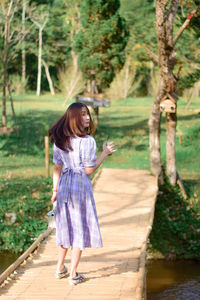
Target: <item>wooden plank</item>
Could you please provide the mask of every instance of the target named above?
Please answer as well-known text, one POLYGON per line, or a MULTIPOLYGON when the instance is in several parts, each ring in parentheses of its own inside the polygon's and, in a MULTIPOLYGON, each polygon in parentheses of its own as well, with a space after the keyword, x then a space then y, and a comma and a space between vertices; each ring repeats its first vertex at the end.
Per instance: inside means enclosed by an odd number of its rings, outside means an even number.
MULTIPOLYGON (((61 300, 67 299, 71 300, 75 299, 110 300, 136 300, 137 295, 142 295, 145 287, 145 281, 146 243, 151 227, 157 189, 154 177, 146 171, 113 169, 102 169, 100 176, 97 181, 98 173, 93 180, 93 185, 95 182, 94 194, 104 247, 100 249, 85 249, 82 255, 80 265, 78 271, 84 274, 87 278, 86 282, 75 287, 71 287, 68 283, 68 277, 61 280, 56 280, 54 276, 57 260, 57 250, 55 233, 51 234, 45 243, 41 244, 38 248, 37 254, 34 253, 32 258, 26 260, 26 264, 21 266, 8 282, 1 290, 1 295, 2 299, 8 299, 11 297, 21 300, 27 299, 42 300, 48 299, 61 300)), ((70 269, 70 258, 71 250, 69 249, 65 262, 66 266, 70 269)))
POLYGON ((40 235, 36 240, 21 256, 12 264, 0 275, 0 284, 18 267, 38 246, 42 240, 46 238, 52 231, 52 229, 47 229, 44 233, 40 234, 40 235))

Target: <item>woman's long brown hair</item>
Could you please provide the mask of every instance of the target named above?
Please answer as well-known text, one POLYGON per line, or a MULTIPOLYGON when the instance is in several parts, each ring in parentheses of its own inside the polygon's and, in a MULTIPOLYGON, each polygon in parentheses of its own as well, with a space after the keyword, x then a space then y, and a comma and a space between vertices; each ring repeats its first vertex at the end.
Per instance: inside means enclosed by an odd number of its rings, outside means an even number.
POLYGON ((54 124, 53 124, 49 130, 49 135, 51 138, 51 142, 56 144, 56 146, 64 151, 68 151, 73 150, 71 145, 70 142, 70 137, 74 137, 77 136, 82 137, 86 135, 90 135, 94 132, 95 128, 88 108, 85 104, 78 102, 77 102, 70 105, 64 115, 54 124), (86 108, 88 113, 90 117, 90 123, 88 128, 83 128, 82 118, 81 111, 82 113, 82 108, 86 108))

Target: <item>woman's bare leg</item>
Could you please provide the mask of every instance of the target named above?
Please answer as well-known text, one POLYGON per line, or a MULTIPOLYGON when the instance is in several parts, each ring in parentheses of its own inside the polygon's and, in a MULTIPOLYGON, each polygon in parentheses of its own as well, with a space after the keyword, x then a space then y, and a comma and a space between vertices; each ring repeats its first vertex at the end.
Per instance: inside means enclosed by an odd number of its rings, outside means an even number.
POLYGON ((58 253, 58 259, 57 268, 57 272, 61 272, 64 268, 64 263, 65 257, 67 253, 67 250, 69 249, 62 247, 64 246, 59 246, 58 253))
POLYGON ((83 251, 78 248, 72 248, 71 266, 70 276, 72 277, 76 277, 76 272, 78 265, 79 264, 82 252, 83 251))

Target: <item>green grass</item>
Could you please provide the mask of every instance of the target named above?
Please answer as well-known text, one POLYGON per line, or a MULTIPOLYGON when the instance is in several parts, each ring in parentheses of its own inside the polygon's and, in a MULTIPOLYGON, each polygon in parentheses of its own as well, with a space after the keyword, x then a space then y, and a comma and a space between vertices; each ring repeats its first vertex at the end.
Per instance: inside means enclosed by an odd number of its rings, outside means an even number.
MULTIPOLYGON (((44 136, 48 134, 49 127, 65 112, 66 108, 63 106, 64 98, 60 96, 53 97, 47 94, 40 97, 30 94, 25 95, 14 96, 15 107, 19 129, 19 137, 14 134, 0 137, 0 159, 1 163, 0 168, 0 213, 3 221, 8 222, 5 216, 6 213, 12 212, 16 209, 16 213, 20 215, 21 206, 17 204, 23 199, 22 196, 26 196, 26 218, 18 218, 18 231, 21 231, 22 223, 27 224, 27 234, 24 238, 24 244, 19 244, 17 249, 14 244, 9 248, 12 239, 17 243, 14 238, 17 236, 17 232, 13 231, 12 235, 8 235, 11 228, 9 224, 7 229, 0 228, 0 232, 8 232, 3 238, 0 234, 0 250, 6 242, 8 243, 6 247, 13 251, 25 249, 37 235, 41 232, 40 228, 47 226, 47 221, 45 215, 50 206, 50 194, 52 178, 45 179, 44 136), (38 194, 37 201, 41 202, 43 213, 38 215, 37 211, 32 217, 30 212, 32 202, 36 201, 33 195, 36 190, 38 194), (32 218, 32 222, 28 221, 29 217, 32 218), (46 185, 40 184, 45 181, 46 185), (31 223, 35 224, 32 229, 31 223)), ((102 145, 105 140, 112 140, 116 143, 117 152, 108 157, 104 162, 102 167, 111 168, 122 168, 145 169, 149 170, 150 165, 149 156, 148 121, 150 115, 153 98, 149 97, 142 97, 140 98, 128 98, 122 101, 112 101, 110 108, 100 108, 100 115, 99 126, 95 133, 99 154, 102 148, 102 145)), ((178 105, 178 126, 177 130, 183 132, 183 142, 180 146, 178 136, 176 142, 177 164, 178 172, 183 179, 185 184, 190 187, 190 196, 198 199, 200 194, 200 148, 199 144, 200 134, 200 115, 194 112, 200 107, 199 98, 196 98, 186 112, 185 107, 186 103, 180 98, 178 105)), ((165 159, 165 136, 166 132, 165 119, 163 115, 161 127, 161 151, 163 163, 165 159)), ((8 107, 8 125, 13 126, 9 104, 8 107)), ((51 174, 52 176, 52 144, 50 148, 51 174)))
MULTIPOLYGON (((6 173, 13 177, 18 176, 23 176, 44 175, 44 137, 47 133, 50 125, 58 119, 67 108, 63 106, 64 98, 59 96, 53 97, 49 95, 44 95, 40 97, 33 95, 24 95, 14 97, 15 105, 20 134, 17 138, 13 133, 10 137, 5 136, 1 137, 0 144, 1 153, 0 158, 2 162, 0 172, 0 176, 4 178, 6 173)), ((104 167, 115 168, 149 169, 149 151, 148 128, 148 121, 151 109, 153 98, 149 97, 143 98, 128 98, 122 101, 112 101, 111 107, 107 108, 100 108, 100 116, 99 127, 95 134, 99 153, 101 150, 102 144, 105 139, 113 140, 116 144, 117 152, 105 160, 104 167)), ((194 113, 194 109, 199 107, 198 99, 191 104, 189 112, 184 110, 185 104, 181 98, 178 104, 178 131, 183 131, 183 144, 180 146, 178 136, 176 142, 177 164, 178 171, 183 178, 200 178, 200 164, 196 163, 200 157, 199 152, 198 133, 200 126, 200 115, 194 113), (191 140, 192 130, 196 131, 196 135, 191 140)), ((161 127, 161 146, 162 160, 165 161, 165 137, 166 131, 165 122, 165 118, 163 115, 161 127)), ((12 126, 12 122, 8 105, 8 123, 12 126)))

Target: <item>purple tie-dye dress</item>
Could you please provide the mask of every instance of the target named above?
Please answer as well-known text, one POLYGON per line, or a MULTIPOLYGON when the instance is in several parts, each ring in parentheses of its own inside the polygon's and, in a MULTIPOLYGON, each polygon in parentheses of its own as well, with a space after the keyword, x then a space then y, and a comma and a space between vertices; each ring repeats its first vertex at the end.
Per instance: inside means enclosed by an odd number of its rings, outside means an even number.
POLYGON ((58 188, 57 198, 56 219, 56 242, 58 246, 62 246, 67 249, 71 246, 83 250, 87 247, 99 248, 102 247, 102 242, 95 205, 90 177, 85 172, 84 167, 95 166, 96 164, 96 143, 93 137, 87 135, 83 137, 70 138, 73 151, 66 152, 61 150, 54 143, 53 152, 53 162, 56 164, 63 165, 61 176, 58 188))

